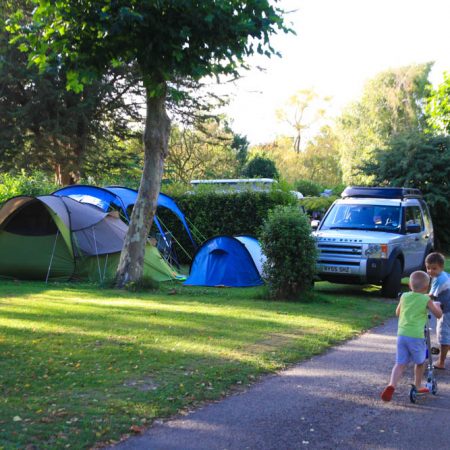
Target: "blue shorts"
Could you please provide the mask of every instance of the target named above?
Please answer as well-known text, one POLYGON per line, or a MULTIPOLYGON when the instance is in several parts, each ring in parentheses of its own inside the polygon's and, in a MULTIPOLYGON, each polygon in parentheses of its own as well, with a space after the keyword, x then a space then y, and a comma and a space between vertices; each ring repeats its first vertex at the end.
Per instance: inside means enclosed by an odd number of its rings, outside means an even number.
POLYGON ((437 339, 439 344, 444 345, 450 345, 450 313, 444 313, 442 317, 442 318, 437 320, 437 329, 436 327, 437 335, 437 339))
POLYGON ((425 362, 426 356, 426 344, 424 338, 416 338, 404 336, 397 336, 397 345, 396 364, 407 364, 411 361, 415 364, 421 364, 425 362))

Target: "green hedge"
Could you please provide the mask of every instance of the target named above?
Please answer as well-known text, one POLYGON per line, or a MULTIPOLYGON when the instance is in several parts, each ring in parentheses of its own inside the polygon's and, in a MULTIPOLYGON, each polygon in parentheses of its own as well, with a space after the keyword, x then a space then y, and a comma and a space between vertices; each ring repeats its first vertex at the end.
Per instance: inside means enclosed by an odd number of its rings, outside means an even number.
MULTIPOLYGON (((173 197, 187 218, 202 235, 207 239, 220 234, 235 235, 244 234, 259 235, 261 227, 270 210, 279 205, 298 205, 297 201, 290 193, 282 191, 267 192, 215 193, 211 192, 194 194, 185 194, 173 197)), ((158 208, 158 215, 164 224, 179 239, 183 245, 191 254, 193 250, 179 220, 171 213, 163 208, 158 208)), ((179 255, 182 262, 187 262, 183 256, 179 255)))

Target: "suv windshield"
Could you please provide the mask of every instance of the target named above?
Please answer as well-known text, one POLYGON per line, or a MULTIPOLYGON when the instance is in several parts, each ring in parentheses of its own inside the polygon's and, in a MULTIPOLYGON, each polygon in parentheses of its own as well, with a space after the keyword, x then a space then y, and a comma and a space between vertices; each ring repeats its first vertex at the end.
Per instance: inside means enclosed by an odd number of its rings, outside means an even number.
POLYGON ((398 233, 400 230, 400 206, 369 205, 365 204, 335 204, 330 212, 325 219, 320 228, 321 230, 340 229, 355 229, 394 232, 398 233))

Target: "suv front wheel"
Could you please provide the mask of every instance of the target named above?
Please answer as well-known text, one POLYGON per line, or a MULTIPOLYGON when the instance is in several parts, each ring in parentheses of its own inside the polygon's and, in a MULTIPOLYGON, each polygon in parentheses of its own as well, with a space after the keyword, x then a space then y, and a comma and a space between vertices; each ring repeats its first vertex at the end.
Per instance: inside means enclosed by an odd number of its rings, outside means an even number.
POLYGON ((392 269, 388 276, 383 280, 382 287, 382 292, 383 296, 390 298, 396 298, 401 289, 402 267, 400 259, 396 259, 393 264, 392 269))

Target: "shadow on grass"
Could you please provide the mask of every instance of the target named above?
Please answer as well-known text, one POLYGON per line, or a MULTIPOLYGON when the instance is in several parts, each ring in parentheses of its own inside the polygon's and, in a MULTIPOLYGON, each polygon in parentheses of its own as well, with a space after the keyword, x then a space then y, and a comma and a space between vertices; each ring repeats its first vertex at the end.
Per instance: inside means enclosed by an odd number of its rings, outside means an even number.
MULTIPOLYGON (((368 298, 374 300, 397 301, 395 299, 383 297, 380 286, 372 285, 361 285, 341 284, 325 282, 317 282, 315 285, 315 291, 319 293, 330 295, 336 295, 350 297, 361 298, 359 299, 368 298)), ((401 286, 401 291, 408 291, 408 278, 403 278, 401 286)))
POLYGON ((15 308, 3 308, 2 317, 22 322, 29 321, 30 325, 26 327, 31 328, 33 322, 40 324, 46 322, 73 328, 81 328, 85 334, 98 335, 109 333, 114 329, 117 334, 132 329, 148 332, 149 325, 156 332, 171 335, 184 335, 195 329, 210 330, 215 334, 220 334, 230 326, 238 330, 251 330, 256 328, 269 329, 280 327, 286 328, 299 326, 298 321, 289 326, 284 317, 291 315, 304 316, 304 326, 308 327, 308 321, 317 320, 343 324, 350 324, 354 321, 357 303, 362 301, 354 296, 326 298, 320 308, 313 302, 304 303, 257 301, 245 299, 231 300, 220 298, 193 298, 185 296, 165 298, 163 303, 159 297, 148 299, 128 295, 125 301, 132 301, 132 305, 123 305, 120 298, 111 298, 111 291, 108 297, 109 302, 105 304, 89 296, 93 294, 97 297, 106 297, 106 292, 98 296, 96 291, 90 293, 88 298, 80 298, 80 291, 76 290, 76 299, 56 300, 49 298, 42 299, 46 303, 32 302, 26 305, 26 311, 15 308), (273 312, 279 315, 280 320, 273 319, 273 312))

